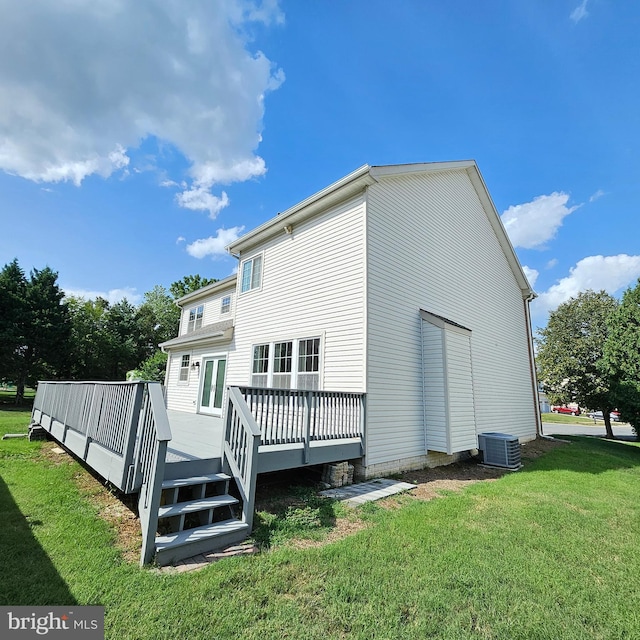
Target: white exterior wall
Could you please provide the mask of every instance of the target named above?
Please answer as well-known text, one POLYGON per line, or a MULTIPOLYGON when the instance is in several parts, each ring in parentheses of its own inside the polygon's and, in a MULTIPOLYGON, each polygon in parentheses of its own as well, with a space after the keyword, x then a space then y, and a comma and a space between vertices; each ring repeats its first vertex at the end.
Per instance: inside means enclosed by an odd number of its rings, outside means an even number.
MULTIPOLYGON (((180 368, 182 356, 186 354, 190 355, 190 363, 201 362, 203 355, 208 355, 228 353, 232 349, 233 342, 224 344, 210 344, 204 347, 193 348, 190 344, 184 347, 177 346, 172 348, 168 353, 168 366, 166 380, 167 409, 191 412, 196 411, 198 399, 200 371, 190 369, 188 382, 179 381, 180 368)), ((230 319, 234 316, 236 292, 233 285, 206 297, 187 303, 182 310, 180 324, 180 336, 187 334, 189 310, 202 304, 204 305, 203 318, 203 326, 230 319), (227 296, 231 296, 231 312, 221 314, 221 305, 222 299, 227 296)))
POLYGON ((527 328, 521 291, 469 178, 463 169, 446 172, 384 178, 368 189, 367 201, 368 307, 368 356, 366 465, 381 464, 424 455, 425 435, 422 401, 422 379, 419 308, 440 315, 472 330, 471 350, 477 432, 490 431, 506 432, 527 439, 535 436, 535 408, 529 368, 527 328))
POLYGON ((186 303, 182 309, 179 336, 183 335, 187 333, 189 314, 190 309, 196 308, 201 305, 204 305, 202 326, 209 325, 218 322, 231 319, 233 317, 236 293, 235 286, 231 286, 210 296, 197 299, 197 300, 186 303), (231 297, 230 313, 221 313, 221 307, 222 299, 227 296, 231 297))
POLYGON ((172 351, 169 355, 169 366, 166 384, 167 388, 167 408, 173 410, 191 412, 197 411, 198 407, 201 372, 202 366, 197 369, 190 368, 188 382, 179 381, 179 374, 182 354, 190 354, 190 363, 197 362, 201 363, 204 356, 215 356, 228 355, 233 347, 233 341, 219 344, 212 344, 198 348, 188 348, 172 351))
POLYGON ((226 382, 230 385, 250 384, 253 346, 274 341, 321 337, 320 389, 363 392, 365 384, 365 284, 364 197, 359 196, 295 226, 289 236, 285 232, 242 254, 241 260, 263 253, 261 288, 236 295, 235 350, 229 362, 226 382))

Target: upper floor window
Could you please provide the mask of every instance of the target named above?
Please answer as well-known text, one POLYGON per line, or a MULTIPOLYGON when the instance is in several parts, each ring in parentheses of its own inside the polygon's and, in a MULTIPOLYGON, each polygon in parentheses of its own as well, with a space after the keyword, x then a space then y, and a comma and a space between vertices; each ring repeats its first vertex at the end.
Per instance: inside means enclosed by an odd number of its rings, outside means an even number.
POLYGON ((203 317, 204 305, 200 305, 189 310, 189 316, 188 321, 187 332, 191 332, 201 327, 202 325, 203 317))
POLYGON ((188 381, 189 374, 190 358, 190 354, 182 355, 181 362, 179 377, 179 381, 184 382, 188 381))
POLYGON ((242 263, 241 274, 241 292, 245 292, 254 289, 259 288, 261 284, 262 260, 262 255, 259 255, 247 260, 242 263))
POLYGON ((229 313, 231 309, 231 296, 226 296, 222 298, 221 305, 221 314, 229 313))

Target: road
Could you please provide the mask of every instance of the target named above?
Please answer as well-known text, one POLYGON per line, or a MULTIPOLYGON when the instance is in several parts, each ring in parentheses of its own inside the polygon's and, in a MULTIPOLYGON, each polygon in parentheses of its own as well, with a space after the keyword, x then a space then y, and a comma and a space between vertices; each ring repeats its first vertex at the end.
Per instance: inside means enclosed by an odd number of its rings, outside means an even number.
MULTIPOLYGON (((594 425, 570 424, 552 423, 542 422, 543 435, 586 435, 598 437, 603 437, 606 435, 604 423, 599 421, 594 425)), ((612 427, 614 436, 624 439, 635 439, 635 435, 631 427, 627 424, 612 423, 612 427)))

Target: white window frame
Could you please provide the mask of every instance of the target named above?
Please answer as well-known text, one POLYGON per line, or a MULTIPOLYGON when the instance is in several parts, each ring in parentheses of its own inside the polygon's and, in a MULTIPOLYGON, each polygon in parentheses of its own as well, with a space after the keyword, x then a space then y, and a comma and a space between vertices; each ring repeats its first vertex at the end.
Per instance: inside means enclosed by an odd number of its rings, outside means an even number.
POLYGON ((317 390, 321 389, 323 381, 323 361, 324 335, 315 335, 258 342, 252 345, 249 378, 251 386, 271 388, 287 388, 295 390, 301 389, 300 380, 313 374, 317 375, 317 390), (318 340, 318 368, 316 372, 299 371, 299 359, 300 343, 309 340, 318 340), (291 372, 275 372, 276 350, 276 345, 282 345, 291 342, 291 372), (260 358, 263 363, 266 359, 267 367, 267 372, 254 373, 254 367, 256 348, 266 348, 268 352, 266 358, 260 358), (266 376, 267 380, 266 385, 254 384, 255 375, 266 376), (286 375, 290 375, 290 386, 282 386, 278 380, 286 375))
POLYGON ((180 365, 178 373, 178 383, 184 385, 189 385, 189 372, 191 364, 191 359, 190 354, 181 354, 179 362, 180 365))
POLYGON ((197 329, 201 328, 203 322, 204 310, 204 304, 188 309, 187 322, 187 333, 190 333, 197 329))
POLYGON ((220 311, 221 315, 225 314, 230 313, 231 309, 231 302, 232 298, 230 294, 223 297, 222 296, 221 302, 221 306, 220 311))
POLYGON ((242 261, 240 265, 239 274, 239 283, 240 293, 243 294, 253 290, 258 290, 261 288, 263 271, 264 260, 263 253, 261 253, 242 261), (245 269, 249 269, 249 273, 247 286, 245 289, 245 269), (257 269, 255 264, 259 265, 257 269))

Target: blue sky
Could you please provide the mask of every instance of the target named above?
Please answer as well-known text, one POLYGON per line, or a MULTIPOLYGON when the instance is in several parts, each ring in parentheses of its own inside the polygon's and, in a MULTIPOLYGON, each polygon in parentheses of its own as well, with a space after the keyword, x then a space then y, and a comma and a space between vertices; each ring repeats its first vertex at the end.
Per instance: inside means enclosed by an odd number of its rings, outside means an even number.
POLYGON ((140 301, 144 292, 194 273, 219 278, 230 275, 237 263, 222 250, 233 239, 362 165, 475 159, 538 297, 533 304, 533 325, 544 326, 548 311, 583 289, 604 289, 617 296, 640 277, 639 223, 640 187, 640 40, 637 36, 640 5, 609 0, 491 0, 476 2, 347 0, 343 2, 184 0, 60 0, 54 3, 0 1, 0 265, 17 257, 24 270, 52 266, 67 293, 140 301))

